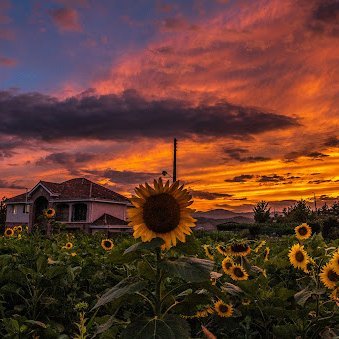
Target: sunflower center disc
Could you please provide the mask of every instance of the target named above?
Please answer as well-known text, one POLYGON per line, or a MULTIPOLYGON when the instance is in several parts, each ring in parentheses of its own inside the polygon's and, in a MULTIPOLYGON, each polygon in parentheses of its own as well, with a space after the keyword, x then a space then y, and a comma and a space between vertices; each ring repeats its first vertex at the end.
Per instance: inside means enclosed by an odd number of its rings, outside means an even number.
POLYGON ((231 262, 227 262, 225 265, 226 269, 230 269, 232 267, 232 263, 231 262))
POLYGON ((304 257, 303 253, 299 251, 300 252, 297 252, 295 257, 298 262, 303 262, 304 258, 304 257))
POLYGON ((171 231, 178 227, 180 219, 180 207, 175 198, 171 195, 167 193, 160 193, 162 194, 153 195, 148 197, 143 207, 143 218, 146 225, 149 229, 155 232, 160 233, 166 233, 171 231))
POLYGON ((307 229, 304 227, 303 227, 299 229, 299 234, 303 236, 307 234, 307 229))
POLYGON ((248 245, 246 244, 232 244, 231 248, 233 252, 244 252, 248 249, 248 245))
POLYGON ((234 270, 234 274, 238 277, 243 277, 244 275, 243 271, 239 268, 236 267, 234 270))
POLYGON ((228 307, 227 306, 222 304, 222 305, 219 306, 219 308, 220 312, 225 313, 228 311, 228 307))
POLYGON ((110 247, 111 245, 112 244, 108 241, 104 241, 106 242, 104 243, 105 247, 110 247))
POLYGON ((339 281, 338 280, 339 276, 332 270, 331 269, 328 273, 328 279, 333 282, 339 281))

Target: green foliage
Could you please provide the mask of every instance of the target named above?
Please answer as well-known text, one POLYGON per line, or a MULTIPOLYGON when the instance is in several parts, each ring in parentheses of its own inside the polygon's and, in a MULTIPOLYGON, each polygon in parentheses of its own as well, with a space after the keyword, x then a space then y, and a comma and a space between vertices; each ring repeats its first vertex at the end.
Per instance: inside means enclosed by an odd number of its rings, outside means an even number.
POLYGON ((315 338, 327 333, 339 333, 338 307, 329 297, 330 292, 319 280, 319 272, 322 266, 328 262, 339 245, 339 240, 324 240, 320 233, 303 242, 308 254, 317 262, 308 273, 293 268, 288 259, 288 251, 297 241, 293 234, 296 223, 246 225, 248 236, 250 227, 259 227, 258 239, 243 238, 237 230, 222 232, 198 232, 187 238, 187 243, 181 244, 167 251, 160 251, 162 240, 154 240, 148 243, 138 243, 129 235, 118 235, 113 239, 115 246, 110 253, 101 248, 100 242, 107 235, 98 233, 94 235, 57 233, 48 239, 37 232, 28 236, 23 233, 21 238, 0 238, 0 338, 7 338, 76 338, 202 338, 201 325, 205 325, 218 338, 286 338, 299 336, 303 338, 315 338), (252 252, 245 258, 233 258, 237 263, 243 265, 249 275, 249 280, 236 281, 223 272, 221 265, 224 256, 215 249, 217 245, 227 246, 236 240, 248 241, 252 252), (234 311, 231 318, 222 318, 214 313, 201 318, 196 317, 197 312, 213 306, 217 299, 232 304, 234 311), (203 248, 204 243, 210 245, 215 261, 207 260, 203 248), (73 242, 73 247, 70 251, 63 248, 66 242, 73 242), (271 248, 268 260, 264 260, 265 247, 271 248), (267 241, 257 250, 258 246, 263 240, 267 241), (260 232, 267 232, 268 236, 262 236, 260 232), (288 231, 290 235, 280 235, 288 231))

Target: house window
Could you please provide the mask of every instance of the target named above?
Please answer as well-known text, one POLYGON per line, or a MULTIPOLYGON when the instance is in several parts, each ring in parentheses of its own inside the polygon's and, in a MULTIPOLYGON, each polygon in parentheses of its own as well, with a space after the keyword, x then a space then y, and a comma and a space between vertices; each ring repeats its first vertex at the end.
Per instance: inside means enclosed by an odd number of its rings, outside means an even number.
POLYGON ((13 205, 12 209, 12 213, 14 214, 18 214, 16 213, 18 212, 17 205, 13 205))
POLYGON ((67 204, 57 204, 56 207, 56 220, 59 221, 68 221, 69 219, 69 205, 67 204))
POLYGON ((72 221, 86 221, 87 217, 87 205, 84 203, 75 203, 77 204, 73 204, 72 211, 72 221))
POLYGON ((30 209, 30 205, 26 204, 24 205, 23 206, 23 213, 29 213, 30 209))

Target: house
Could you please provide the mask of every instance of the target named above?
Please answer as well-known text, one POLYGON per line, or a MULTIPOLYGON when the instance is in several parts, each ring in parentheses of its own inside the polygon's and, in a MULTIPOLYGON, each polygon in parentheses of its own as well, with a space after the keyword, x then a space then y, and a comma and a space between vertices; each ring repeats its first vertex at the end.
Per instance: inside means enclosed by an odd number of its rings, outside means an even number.
POLYGON ((29 191, 6 200, 7 210, 6 227, 11 227, 17 225, 29 226, 29 231, 38 223, 45 209, 52 208, 56 210, 55 220, 64 223, 67 229, 76 229, 83 230, 89 233, 93 233, 99 230, 105 230, 111 232, 123 231, 130 230, 127 224, 127 208, 132 207, 130 201, 125 197, 109 189, 84 178, 76 178, 59 183, 41 181, 29 191))

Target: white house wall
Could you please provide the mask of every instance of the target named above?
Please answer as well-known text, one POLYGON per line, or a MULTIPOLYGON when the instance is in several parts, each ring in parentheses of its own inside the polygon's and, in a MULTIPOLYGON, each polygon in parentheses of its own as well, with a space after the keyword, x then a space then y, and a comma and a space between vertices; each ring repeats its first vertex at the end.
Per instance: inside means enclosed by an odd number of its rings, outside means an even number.
POLYGON ((6 222, 10 223, 23 224, 21 223, 28 224, 29 220, 29 213, 24 213, 24 208, 25 204, 19 204, 11 205, 13 204, 9 204, 7 205, 6 222), (17 207, 16 208, 16 212, 14 215, 13 210, 13 206, 17 207))
POLYGON ((110 203, 98 202, 90 202, 89 205, 89 222, 93 222, 94 221, 100 217, 105 213, 114 216, 123 220, 126 220, 126 205, 114 204, 110 203))

